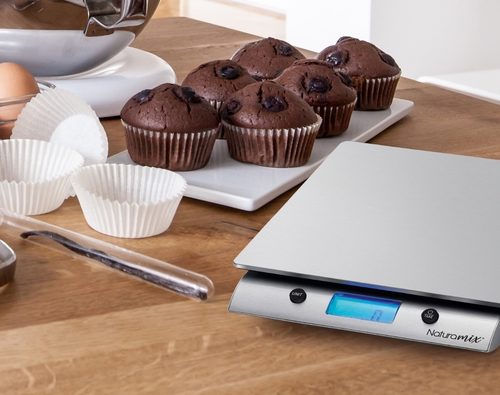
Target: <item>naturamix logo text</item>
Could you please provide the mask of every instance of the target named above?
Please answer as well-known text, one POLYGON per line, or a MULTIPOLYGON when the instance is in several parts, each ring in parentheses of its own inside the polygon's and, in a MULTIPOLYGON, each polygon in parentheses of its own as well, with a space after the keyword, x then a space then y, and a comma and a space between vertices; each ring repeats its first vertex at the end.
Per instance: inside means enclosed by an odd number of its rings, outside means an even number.
POLYGON ((475 344, 480 343, 483 339, 484 341, 484 337, 477 336, 471 335, 461 335, 453 333, 447 333, 447 332, 428 329, 426 335, 445 339, 449 339, 459 341, 461 341, 465 343, 471 343, 475 344))

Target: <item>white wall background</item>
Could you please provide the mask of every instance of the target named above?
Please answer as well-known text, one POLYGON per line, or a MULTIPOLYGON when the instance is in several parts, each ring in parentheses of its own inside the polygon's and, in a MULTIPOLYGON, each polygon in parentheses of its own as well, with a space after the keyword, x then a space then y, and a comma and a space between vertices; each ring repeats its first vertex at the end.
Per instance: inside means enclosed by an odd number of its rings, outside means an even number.
POLYGON ((415 77, 424 74, 436 74, 496 68, 500 68, 500 51, 499 47, 500 29, 500 2, 496 0, 431 0, 409 1, 374 0, 372 6, 372 27, 371 32, 373 41, 381 43, 393 52, 395 59, 401 58, 402 66, 408 76, 415 77), (391 22, 387 16, 389 9, 396 15, 406 15, 406 17, 394 18, 391 22))
POLYGON ((285 12, 284 8, 287 0, 276 0, 272 3, 264 0, 180 0, 180 15, 214 24, 265 37, 270 36, 285 39, 285 12))
POLYGON ((348 35, 370 41, 394 57, 402 69, 404 76, 417 79, 422 76, 500 68, 500 0, 305 0, 181 0, 183 15, 266 37, 271 36, 285 39, 294 45, 318 52, 327 46, 334 44, 340 36, 348 35))
POLYGON ((271 0, 273 1, 265 0, 232 0, 233 2, 238 3, 259 7, 263 9, 267 9, 276 12, 286 13, 287 3, 298 1, 296 0, 271 0))
POLYGON ((334 43, 341 35, 350 35, 371 41, 394 57, 401 67, 405 76, 412 78, 429 75, 496 68, 500 68, 500 1, 495 0, 354 0, 349 2, 334 0, 310 0, 305 1, 291 0, 287 3, 287 19, 286 36, 289 41, 299 46, 316 51, 334 43))
POLYGON ((287 3, 286 14, 286 37, 289 42, 297 46, 319 52, 324 48, 335 43, 340 36, 351 36, 366 40, 370 38, 371 20, 371 6, 372 0, 354 0, 350 1, 330 0, 309 0, 305 1, 291 0, 287 3))

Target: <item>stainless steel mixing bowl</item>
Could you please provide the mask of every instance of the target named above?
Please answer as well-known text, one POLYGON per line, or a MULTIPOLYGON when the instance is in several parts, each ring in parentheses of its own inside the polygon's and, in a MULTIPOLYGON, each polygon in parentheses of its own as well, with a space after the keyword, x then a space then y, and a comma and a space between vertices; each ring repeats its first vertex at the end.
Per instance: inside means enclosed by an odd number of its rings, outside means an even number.
POLYGON ((38 76, 56 76, 73 74, 88 70, 105 62, 131 43, 145 26, 158 6, 159 0, 0 0, 0 62, 10 61, 21 64, 38 76))

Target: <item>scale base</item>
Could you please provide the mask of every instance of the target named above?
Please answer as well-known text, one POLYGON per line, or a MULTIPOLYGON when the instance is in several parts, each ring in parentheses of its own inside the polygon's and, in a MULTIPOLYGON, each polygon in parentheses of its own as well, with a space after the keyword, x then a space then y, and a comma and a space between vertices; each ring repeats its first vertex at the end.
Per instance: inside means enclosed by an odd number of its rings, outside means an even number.
POLYGON ((130 97, 144 89, 152 88, 163 83, 176 83, 175 72, 167 62, 155 55, 135 48, 128 47, 108 61, 89 71, 74 75, 57 77, 37 77, 37 79, 51 82, 59 88, 69 91, 77 95, 87 102, 96 112, 99 117, 105 117, 118 116, 123 106, 130 97))
POLYGON ((320 326, 420 342, 484 352, 494 351, 500 343, 500 331, 497 330, 500 316, 498 310, 468 304, 380 291, 331 283, 249 271, 240 281, 232 296, 229 308, 230 312, 240 313, 304 324, 320 326), (399 309, 392 323, 387 323, 328 314, 327 311, 334 294, 345 292, 367 298, 386 298, 400 302, 399 309), (425 323, 421 314, 428 309, 433 309, 439 313, 437 321, 431 324, 425 323), (292 292, 298 289, 304 291, 305 297, 303 301, 293 300, 292 292))

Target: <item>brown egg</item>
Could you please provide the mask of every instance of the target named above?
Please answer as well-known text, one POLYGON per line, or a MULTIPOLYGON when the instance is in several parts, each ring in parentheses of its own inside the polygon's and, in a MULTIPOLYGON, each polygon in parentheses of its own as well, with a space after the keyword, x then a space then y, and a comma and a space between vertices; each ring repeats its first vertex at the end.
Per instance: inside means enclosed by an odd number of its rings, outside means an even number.
POLYGON ((14 63, 0 63, 0 139, 7 139, 10 137, 14 122, 28 100, 25 102, 17 104, 11 104, 5 103, 10 99, 19 98, 38 93, 39 89, 36 81, 31 73, 22 66, 14 63))

